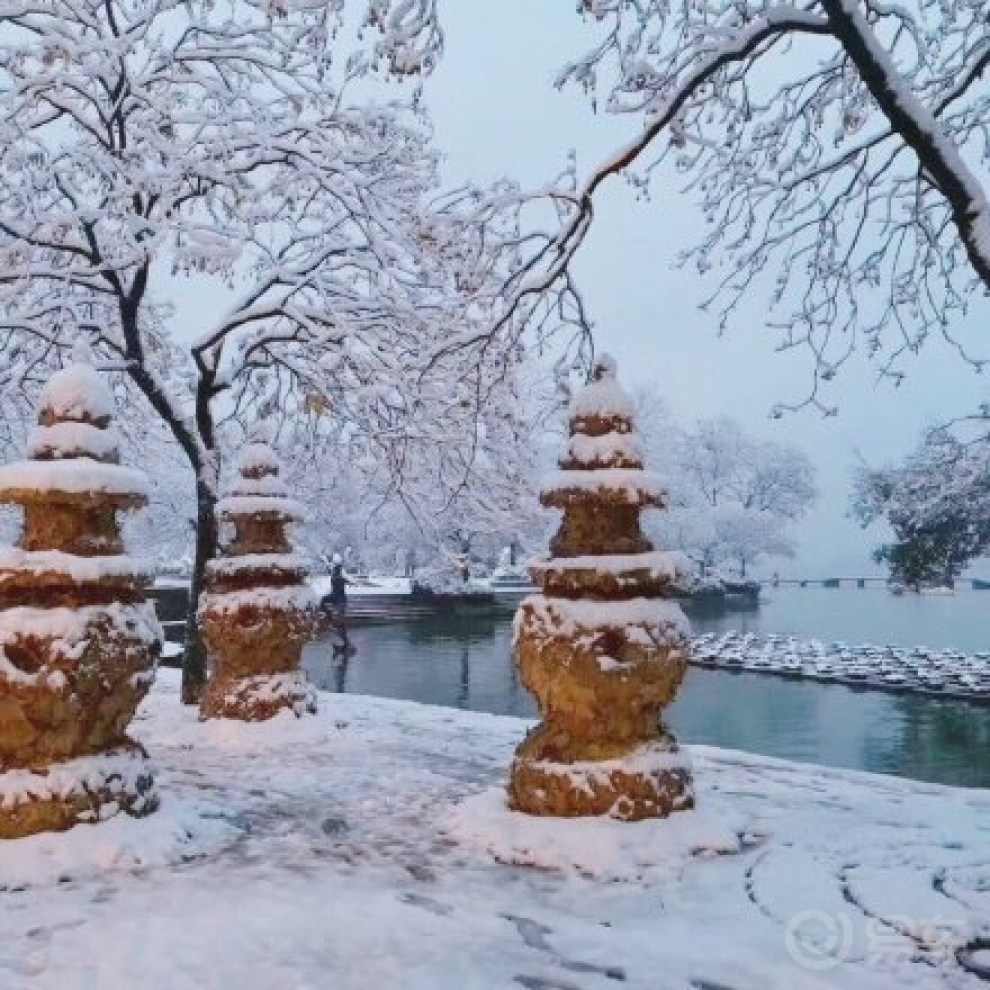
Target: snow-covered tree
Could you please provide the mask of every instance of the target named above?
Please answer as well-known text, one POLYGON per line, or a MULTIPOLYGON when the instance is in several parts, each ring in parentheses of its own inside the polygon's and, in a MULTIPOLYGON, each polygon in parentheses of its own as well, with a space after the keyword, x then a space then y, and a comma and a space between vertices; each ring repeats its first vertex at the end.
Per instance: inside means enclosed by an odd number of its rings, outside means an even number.
POLYGON ((0 4, 0 331, 7 385, 30 378, 43 363, 56 363, 75 335, 88 333, 99 356, 119 368, 180 447, 195 479, 196 538, 183 696, 194 701, 205 678, 205 654, 195 620, 204 569, 217 548, 216 494, 226 434, 239 443, 247 419, 325 406, 376 444, 380 458, 404 475, 406 451, 425 443, 471 451, 477 435, 471 412, 498 401, 524 353, 523 327, 541 336, 580 314, 580 302, 564 281, 562 294, 532 294, 500 320, 503 299, 517 292, 529 253, 548 239, 527 211, 530 201, 508 182, 486 191, 468 188, 441 196, 428 123, 415 98, 405 104, 372 101, 379 93, 369 78, 377 65, 396 75, 427 71, 442 46, 431 0, 374 0, 363 7, 372 35, 350 47, 342 40, 344 4, 286 0, 52 0, 43 4, 14 1, 0 4), (219 286, 227 292, 224 312, 199 312, 203 329, 176 328, 168 304, 181 277, 196 291, 219 286))
POLYGON ((987 194, 990 147, 985 131, 990 105, 990 31, 985 0, 919 0, 906 4, 854 0, 585 0, 577 6, 596 37, 590 49, 560 72, 559 83, 583 86, 598 107, 639 120, 639 133, 587 176, 564 226, 527 285, 533 291, 553 284, 567 268, 592 223, 594 198, 608 177, 622 174, 645 193, 654 174, 670 179, 668 164, 683 176, 707 223, 703 234, 685 258, 714 279, 713 303, 725 324, 741 298, 753 291, 769 297, 780 348, 810 347, 815 367, 809 400, 831 413, 818 390, 859 347, 889 376, 901 377, 900 359, 940 334, 979 370, 988 359, 986 348, 975 354, 957 323, 970 305, 990 292, 990 207, 987 194))
POLYGON ((723 561, 736 568, 741 577, 747 577, 747 568, 760 557, 789 557, 794 555, 794 543, 787 530, 789 519, 770 512, 735 504, 720 507, 710 514, 711 526, 711 542, 705 549, 709 560, 723 561))
POLYGON ((944 427, 928 431, 917 448, 899 466, 880 469, 863 469, 856 477, 853 499, 853 513, 865 527, 881 519, 891 527, 895 539, 875 550, 875 559, 887 563, 891 579, 918 590, 922 585, 950 585, 972 560, 990 551, 990 436, 984 426, 961 436, 944 427))
POLYGON ((643 435, 651 461, 661 473, 670 495, 671 510, 664 514, 660 542, 689 552, 706 569, 730 562, 743 575, 760 555, 784 556, 794 552, 787 528, 805 514, 817 497, 813 467, 804 453, 788 444, 755 438, 745 433, 736 421, 728 417, 700 420, 688 428, 681 427, 651 391, 638 396, 643 435))
POLYGON ((419 566, 456 556, 465 549, 493 564, 501 548, 513 542, 535 549, 544 538, 551 518, 538 504, 539 479, 552 461, 550 439, 560 401, 547 386, 549 377, 539 362, 517 367, 512 381, 504 382, 504 401, 464 411, 463 434, 474 431, 472 445, 437 445, 430 436, 403 446, 404 464, 391 465, 383 461, 376 443, 337 420, 328 409, 291 419, 281 440, 288 453, 290 485, 312 509, 304 540, 317 559, 350 546, 366 564, 390 570, 404 551, 414 550, 419 566))

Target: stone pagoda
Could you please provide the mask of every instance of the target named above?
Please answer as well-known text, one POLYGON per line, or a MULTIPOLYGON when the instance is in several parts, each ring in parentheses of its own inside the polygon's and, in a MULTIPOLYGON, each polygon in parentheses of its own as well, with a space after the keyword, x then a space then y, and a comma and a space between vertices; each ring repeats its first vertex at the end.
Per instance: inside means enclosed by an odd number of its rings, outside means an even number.
POLYGON ((625 820, 661 817, 694 805, 689 763, 659 716, 673 699, 685 673, 689 644, 687 623, 678 605, 665 596, 676 575, 677 555, 655 552, 640 528, 640 513, 647 507, 663 508, 665 495, 655 476, 644 471, 642 453, 633 426, 633 405, 616 381, 614 360, 603 354, 594 368, 593 380, 575 395, 569 413, 570 443, 557 471, 540 493, 543 505, 563 510, 563 520, 550 546, 551 559, 532 567, 532 576, 543 592, 524 600, 515 620, 515 657, 525 685, 537 698, 543 719, 518 748, 507 791, 511 808, 532 814, 552 816, 608 815, 625 820))
POLYGON ((114 401, 83 349, 75 351, 72 363, 52 377, 41 394, 38 424, 29 438, 29 460, 0 467, 0 501, 23 508, 23 528, 16 548, 0 551, 0 838, 16 838, 40 832, 65 830, 80 822, 97 822, 120 811, 139 817, 158 807, 153 780, 143 749, 125 734, 136 708, 151 686, 162 640, 153 605, 145 599, 151 576, 123 551, 118 514, 147 504, 146 476, 120 465, 117 432, 111 427, 114 401))
POLYGON ((221 522, 232 531, 219 558, 211 562, 207 576, 207 592, 199 615, 213 668, 201 708, 202 717, 263 721, 287 709, 298 715, 316 711, 315 693, 300 668, 301 651, 320 626, 318 601, 306 582, 306 564, 293 552, 285 528, 304 517, 303 507, 288 495, 278 457, 261 431, 243 448, 237 463, 237 480, 218 506, 221 522))

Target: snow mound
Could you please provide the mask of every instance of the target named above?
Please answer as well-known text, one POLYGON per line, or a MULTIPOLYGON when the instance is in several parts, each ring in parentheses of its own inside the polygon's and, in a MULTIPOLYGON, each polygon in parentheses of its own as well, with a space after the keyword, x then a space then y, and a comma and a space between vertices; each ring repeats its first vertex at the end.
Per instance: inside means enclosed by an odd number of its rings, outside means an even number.
POLYGON ((255 441, 247 444, 241 449, 236 458, 235 466, 237 471, 243 474, 247 472, 262 472, 276 474, 281 470, 281 464, 277 454, 267 443, 255 441))
POLYGON ((304 505, 296 499, 271 496, 267 494, 257 495, 239 495, 233 494, 220 499, 217 504, 217 511, 225 517, 260 515, 277 516, 293 522, 302 522, 307 520, 307 511, 304 505))
POLYGON ((48 426, 36 426, 30 432, 27 444, 28 455, 31 459, 46 456, 56 459, 88 456, 98 460, 116 460, 119 456, 120 439, 116 430, 110 427, 100 428, 84 422, 62 421, 48 426))
POLYGON ((61 460, 16 462, 0 467, 0 491, 20 490, 43 493, 101 494, 146 498, 149 492, 149 483, 146 475, 139 470, 83 458, 72 458, 61 460))
POLYGON ((575 393, 568 412, 570 420, 598 417, 606 418, 619 417, 630 420, 634 418, 635 412, 634 404, 629 396, 616 380, 617 370, 616 361, 609 355, 603 354, 598 357, 593 373, 593 379, 575 393))
POLYGON ((660 477, 654 473, 632 468, 603 468, 594 470, 561 470, 550 472, 544 477, 541 487, 541 498, 563 492, 606 493, 620 497, 629 504, 639 504, 644 497, 659 502, 666 501, 667 491, 660 477))
POLYGON ((40 393, 39 408, 51 411, 56 418, 78 421, 98 421, 112 417, 115 411, 112 395, 97 371, 90 363, 76 362, 55 373, 49 380, 40 393))
POLYGON ((45 833, 25 838, 4 841, 2 848, 2 873, 0 877, 0 891, 47 886, 92 878, 106 878, 109 872, 172 866, 213 855, 245 834, 246 827, 239 818, 220 807, 197 800, 172 795, 166 785, 159 810, 146 817, 136 818, 121 814, 95 825, 81 824, 64 833, 45 833))
POLYGON ((498 786, 474 795, 455 806, 444 830, 450 839, 482 851, 501 863, 527 866, 563 873, 572 873, 594 880, 650 883, 674 877, 690 858, 737 854, 743 847, 742 837, 749 831, 744 817, 719 801, 708 797, 700 808, 676 813, 667 818, 628 823, 607 817, 560 820, 529 815, 509 810, 504 789, 498 786))
POLYGON ((639 626, 649 631, 655 641, 674 639, 688 642, 690 635, 690 626, 679 604, 668 599, 638 598, 616 601, 581 600, 539 595, 533 595, 524 599, 514 621, 515 630, 517 635, 525 613, 542 623, 545 636, 574 637, 587 631, 639 626))

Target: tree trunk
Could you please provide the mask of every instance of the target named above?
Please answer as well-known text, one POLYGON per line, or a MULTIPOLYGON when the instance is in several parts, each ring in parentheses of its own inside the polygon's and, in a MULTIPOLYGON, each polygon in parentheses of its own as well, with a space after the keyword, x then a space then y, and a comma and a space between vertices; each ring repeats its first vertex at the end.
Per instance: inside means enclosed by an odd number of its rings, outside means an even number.
POLYGON ((216 507, 216 495, 209 485, 197 480, 197 509, 195 554, 190 586, 186 622, 184 655, 182 673, 181 699, 184 704, 194 705, 200 702, 206 687, 208 672, 207 652, 198 620, 198 613, 204 588, 207 564, 216 556, 218 545, 218 527, 216 507))
POLYGON ((215 557, 218 547, 218 532, 215 483, 219 474, 216 456, 216 441, 211 408, 215 379, 215 365, 205 365, 200 355, 196 356, 199 378, 196 388, 195 429, 168 395, 162 381, 145 363, 145 350, 139 324, 139 316, 148 282, 150 261, 146 261, 136 272, 132 286, 127 292, 114 275, 110 280, 118 297, 122 330, 126 346, 122 355, 126 360, 128 374, 169 428, 187 458, 196 478, 197 513, 194 564, 191 578, 186 622, 181 691, 181 701, 186 704, 198 704, 204 694, 208 672, 207 655, 198 622, 198 610, 204 588, 207 563, 215 557))

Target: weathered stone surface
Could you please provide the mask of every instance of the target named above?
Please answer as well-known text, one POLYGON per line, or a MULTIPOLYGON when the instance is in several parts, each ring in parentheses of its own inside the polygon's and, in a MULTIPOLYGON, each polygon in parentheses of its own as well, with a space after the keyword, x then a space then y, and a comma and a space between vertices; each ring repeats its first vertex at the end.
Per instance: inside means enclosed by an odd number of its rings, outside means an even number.
POLYGON ((648 746, 640 756, 624 747, 614 759, 606 755, 596 755, 592 746, 584 761, 556 762, 544 758, 545 740, 537 728, 521 745, 513 765, 508 792, 510 803, 515 809, 533 814, 560 817, 573 817, 606 815, 630 821, 653 817, 665 817, 673 812, 694 807, 694 800, 689 766, 678 761, 676 747, 669 752, 659 747, 654 755, 648 746))
POLYGON ((644 471, 633 427, 631 403, 615 382, 613 362, 605 357, 596 368, 595 379, 575 399, 570 420, 573 435, 552 484, 541 493, 542 503, 563 509, 561 527, 551 542, 551 559, 532 568, 533 578, 544 591, 523 601, 515 623, 516 659, 524 685, 536 696, 543 719, 518 748, 507 788, 511 807, 531 814, 561 816, 608 815, 627 820, 664 816, 693 806, 690 766, 660 719, 660 712, 673 700, 687 668, 688 628, 678 606, 663 597, 675 573, 668 555, 656 553, 640 528, 641 509, 665 504, 660 485, 644 471))
POLYGON ((298 715, 315 711, 315 693, 300 670, 301 651, 319 628, 318 603, 305 582, 305 567, 294 555, 285 527, 300 516, 300 508, 289 496, 279 476, 280 466, 274 451, 267 443, 254 442, 247 445, 240 458, 238 481, 220 505, 221 518, 233 525, 233 536, 208 572, 208 587, 200 617, 213 668, 201 706, 201 717, 263 721, 287 709, 298 715))
POLYGON ((121 812, 139 818, 158 809, 159 800, 150 766, 143 748, 131 740, 94 758, 89 766, 82 766, 80 761, 52 764, 32 774, 31 800, 12 802, 0 815, 0 839, 18 838, 46 831, 64 831, 78 824, 94 824, 121 812))
POLYGON ((144 597, 148 576, 123 554, 117 513, 145 504, 144 483, 140 474, 118 466, 117 443, 109 422, 112 400, 90 364, 78 361, 55 375, 46 387, 31 445, 32 459, 0 468, 0 501, 23 507, 24 523, 17 550, 0 551, 0 838, 13 838, 95 821, 120 812, 147 814, 157 806, 152 775, 141 747, 127 737, 127 727, 153 679, 162 637, 153 607, 144 597))
POLYGON ((66 652, 58 639, 12 635, 2 646, 8 662, 24 675, 13 684, 7 675, 0 700, 0 772, 23 766, 34 768, 77 756, 93 754, 127 741, 126 729, 152 681, 155 655, 148 641, 155 636, 157 626, 152 605, 114 609, 117 615, 92 606, 75 650, 66 652))

